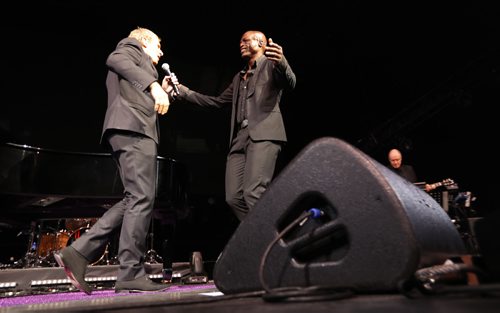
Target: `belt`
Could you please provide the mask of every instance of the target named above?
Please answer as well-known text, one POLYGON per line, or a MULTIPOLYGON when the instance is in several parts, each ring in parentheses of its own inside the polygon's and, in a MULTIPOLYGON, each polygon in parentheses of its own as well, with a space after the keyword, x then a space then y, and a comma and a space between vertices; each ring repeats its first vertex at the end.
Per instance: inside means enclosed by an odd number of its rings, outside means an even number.
POLYGON ((240 124, 240 129, 242 129, 248 126, 248 119, 244 119, 240 124))

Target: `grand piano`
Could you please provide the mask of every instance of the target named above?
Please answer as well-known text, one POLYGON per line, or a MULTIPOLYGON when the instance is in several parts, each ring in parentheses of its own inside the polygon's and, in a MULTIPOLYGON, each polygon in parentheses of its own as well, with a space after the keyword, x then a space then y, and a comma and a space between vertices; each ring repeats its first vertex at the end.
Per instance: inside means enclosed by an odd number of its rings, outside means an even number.
MULTIPOLYGON (((18 219, 26 215, 29 219, 53 217, 80 217, 101 215, 108 208, 123 197, 123 187, 114 161, 109 153, 92 153, 70 152, 46 149, 12 143, 5 143, 0 146, 0 216, 18 219)), ((157 191, 157 207, 173 206, 180 207, 185 206, 187 177, 185 166, 174 159, 158 156, 157 191)))
MULTIPOLYGON (((123 197, 123 187, 114 161, 109 153, 85 153, 54 150, 13 143, 1 143, 0 148, 0 230, 10 228, 33 232, 35 224, 39 236, 45 233, 54 233, 59 231, 72 232, 83 226, 88 227, 108 209, 123 197)), ((158 170, 156 177, 157 189, 154 216, 159 219, 163 218, 174 219, 185 214, 187 207, 187 170, 183 164, 173 159, 157 156, 158 170)))

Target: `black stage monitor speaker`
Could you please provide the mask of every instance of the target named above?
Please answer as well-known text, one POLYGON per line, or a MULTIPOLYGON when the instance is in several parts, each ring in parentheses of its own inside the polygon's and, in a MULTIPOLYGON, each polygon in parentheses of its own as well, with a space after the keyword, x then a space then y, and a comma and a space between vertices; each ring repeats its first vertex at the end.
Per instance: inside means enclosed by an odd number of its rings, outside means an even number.
POLYGON ((347 288, 360 291, 391 291, 413 276, 416 270, 423 267, 440 264, 449 258, 466 254, 466 249, 458 231, 446 213, 435 200, 422 190, 405 180, 358 149, 339 139, 327 137, 314 140, 298 154, 278 175, 253 209, 240 224, 220 255, 214 267, 214 283, 221 292, 228 294, 264 290, 262 280, 268 288, 317 286, 347 288), (307 218, 293 228, 289 225, 314 208, 321 210, 319 218, 307 218), (263 263, 261 276, 261 260, 267 254, 263 263), (275 240, 281 234, 283 238, 275 240))

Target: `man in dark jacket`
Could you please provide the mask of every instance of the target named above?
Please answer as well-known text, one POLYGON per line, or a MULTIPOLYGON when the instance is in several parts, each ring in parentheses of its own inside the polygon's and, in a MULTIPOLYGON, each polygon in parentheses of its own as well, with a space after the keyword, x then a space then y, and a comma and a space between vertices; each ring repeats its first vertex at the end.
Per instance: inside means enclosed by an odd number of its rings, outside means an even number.
POLYGON ((295 88, 296 78, 283 53, 283 48, 266 37, 262 32, 253 30, 243 33, 239 45, 241 55, 245 62, 245 67, 235 75, 230 85, 218 96, 207 96, 191 90, 182 84, 178 85, 180 92, 179 98, 202 106, 219 108, 230 104, 232 109, 231 120, 230 146, 226 164, 225 186, 226 201, 232 209, 239 220, 243 220, 269 186, 274 174, 276 162, 283 145, 287 140, 283 119, 279 106, 283 92, 295 88))
POLYGON ((120 264, 114 292, 133 292, 156 291, 167 289, 167 285, 154 282, 149 279, 144 268, 144 259, 146 248, 146 238, 150 224, 156 192, 157 150, 158 140, 158 114, 165 114, 168 110, 170 103, 169 97, 158 81, 158 73, 155 66, 163 55, 159 37, 148 29, 138 28, 130 33, 128 37, 120 41, 115 49, 108 57, 106 63, 109 70, 106 82, 108 94, 108 105, 105 117, 101 141, 109 144, 112 150, 112 155, 117 164, 124 189, 124 198, 109 209, 105 213, 90 229, 70 245, 54 255, 59 265, 65 269, 67 275, 74 286, 88 294, 93 290, 85 281, 85 272, 88 264, 101 254, 113 231, 121 227, 119 241, 118 260, 120 264))

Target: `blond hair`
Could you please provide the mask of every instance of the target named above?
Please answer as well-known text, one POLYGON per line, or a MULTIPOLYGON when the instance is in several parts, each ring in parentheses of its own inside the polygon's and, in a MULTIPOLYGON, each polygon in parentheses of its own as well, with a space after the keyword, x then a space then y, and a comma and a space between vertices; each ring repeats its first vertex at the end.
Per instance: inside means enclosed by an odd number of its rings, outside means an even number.
POLYGON ((155 33, 148 29, 140 27, 137 27, 137 28, 131 31, 128 37, 134 38, 141 42, 142 43, 149 43, 155 38, 159 40, 157 41, 161 41, 161 40, 155 33))

